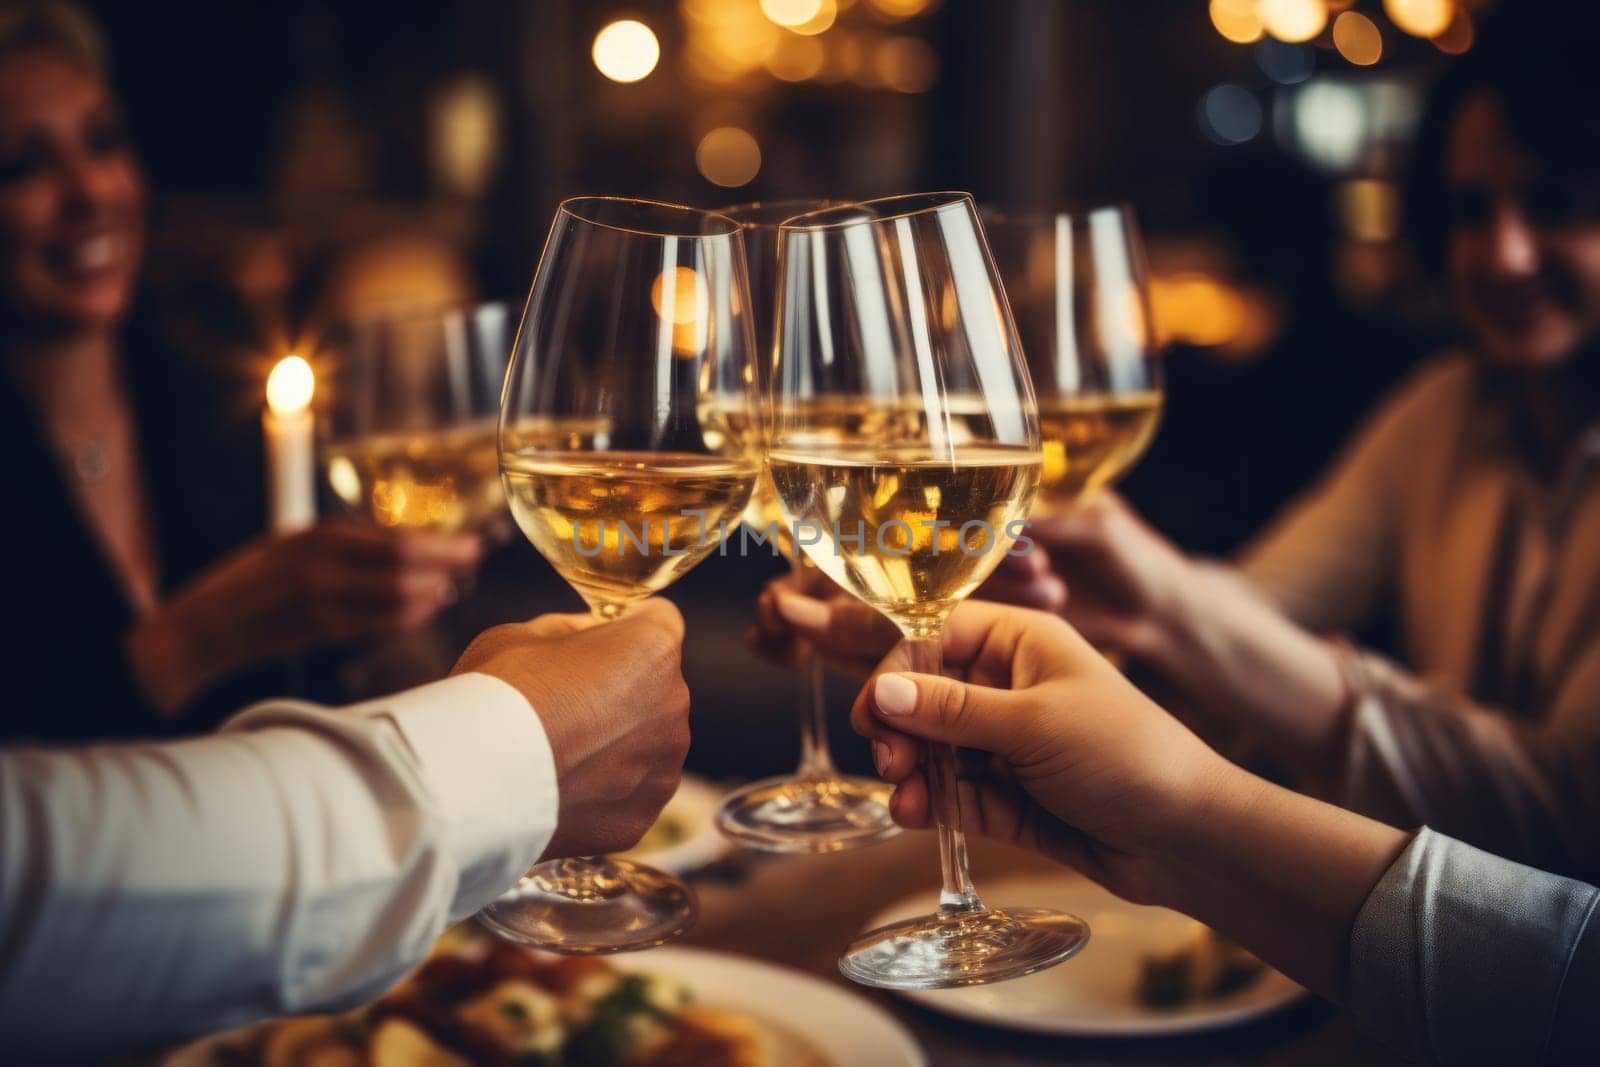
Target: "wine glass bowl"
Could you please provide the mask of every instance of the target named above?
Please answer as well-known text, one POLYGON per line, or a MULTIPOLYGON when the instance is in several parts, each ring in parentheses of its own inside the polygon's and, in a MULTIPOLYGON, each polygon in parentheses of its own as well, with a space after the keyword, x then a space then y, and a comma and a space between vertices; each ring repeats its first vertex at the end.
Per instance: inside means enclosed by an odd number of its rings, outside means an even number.
POLYGON ((490 303, 370 317, 340 325, 329 339, 334 357, 319 393, 319 463, 326 486, 341 513, 385 527, 423 529, 447 533, 493 533, 504 524, 505 509, 496 450, 496 423, 513 327, 512 310, 503 303, 490 303))
MULTIPOLYGON (((746 506, 760 468, 753 440, 761 434, 742 235, 733 221, 707 212, 645 201, 585 196, 562 203, 552 224, 515 340, 501 404, 499 456, 506 496, 518 528, 602 621, 617 618, 633 603, 659 592, 714 550, 746 506)), ((677 878, 632 861, 591 856, 540 863, 510 891, 478 913, 482 924, 515 942, 567 953, 602 953, 651 947, 677 937, 695 920, 695 898, 677 878)))
MULTIPOLYGON (((949 613, 989 575, 1022 529, 1040 478, 1041 448, 1037 406, 1010 312, 973 203, 965 193, 916 194, 827 209, 786 221, 781 228, 777 345, 768 464, 777 493, 795 524, 796 542, 827 576, 895 622, 905 637, 911 671, 940 674, 942 630, 949 613)), ((990 909, 978 898, 967 869, 956 752, 948 745, 930 745, 925 765, 939 838, 943 881, 939 912, 866 932, 839 960, 842 973, 861 984, 902 989, 981 984, 1027 974, 1070 958, 1087 942, 1087 926, 1073 916, 1037 909, 990 909)))
POLYGON ((1007 290, 1039 402, 1044 452, 1038 513, 1060 510, 1115 484, 1143 456, 1155 434, 1164 407, 1162 359, 1151 308, 1144 248, 1132 208, 1119 203, 1071 213, 1035 215, 987 214, 985 223, 1007 290))

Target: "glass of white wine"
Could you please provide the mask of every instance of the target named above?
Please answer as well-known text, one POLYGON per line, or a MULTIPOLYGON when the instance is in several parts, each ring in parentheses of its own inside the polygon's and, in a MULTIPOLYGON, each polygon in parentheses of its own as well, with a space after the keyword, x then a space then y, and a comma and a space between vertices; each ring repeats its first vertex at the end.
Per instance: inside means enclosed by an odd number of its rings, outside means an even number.
MULTIPOLYGON (((754 350, 742 233, 730 219, 688 208, 639 200, 588 197, 566 200, 557 211, 532 284, 505 384, 499 431, 500 462, 509 509, 522 532, 601 620, 616 619, 632 604, 659 592, 714 550, 745 509, 761 467, 744 442, 725 432, 726 424, 759 428, 764 420, 755 386, 754 350), (707 429, 699 421, 706 410, 728 421, 707 429)), ((517 886, 478 914, 488 929, 515 942, 562 952, 586 954, 641 949, 671 940, 693 924, 697 906, 687 886, 664 872, 619 858, 590 857, 547 861, 532 868, 517 886)))
MULTIPOLYGON (((793 774, 756 781, 727 796, 716 816, 718 827, 725 835, 744 846, 772 852, 832 852, 877 843, 901 832, 888 810, 889 786, 880 780, 841 774, 833 763, 828 740, 825 678, 821 660, 813 655, 806 665, 806 690, 800 710, 801 750, 799 765, 793 774)), ((777 279, 779 224, 790 217, 834 206, 835 202, 820 200, 783 200, 749 203, 717 209, 744 228, 758 350, 758 383, 764 395, 770 395, 777 279)), ((769 475, 764 471, 743 521, 762 535, 761 543, 773 540, 799 576, 810 565, 797 548, 769 475)))
POLYGON ((1152 316, 1144 248, 1131 207, 1110 204, 1075 213, 1011 216, 990 212, 985 220, 995 257, 1002 274, 1038 398, 1044 455, 1035 518, 1042 518, 1114 485, 1144 454, 1155 434, 1164 407, 1163 362, 1152 316))
POLYGON ((386 527, 489 534, 504 526, 505 506, 498 469, 496 424, 513 328, 512 309, 500 302, 372 317, 344 324, 330 338, 335 353, 319 419, 319 461, 327 487, 345 515, 386 527))
MULTIPOLYGON (((778 495, 795 522, 796 541, 831 579, 894 621, 908 642, 912 671, 941 673, 941 636, 948 614, 989 575, 1023 528, 1039 479, 1041 448, 1036 403, 1003 290, 970 196, 958 192, 895 197, 789 219, 781 228, 777 359, 768 463, 778 495)), ((1087 926, 1074 916, 1038 908, 987 908, 973 888, 961 826, 959 778, 968 772, 950 745, 932 745, 927 770, 941 853, 942 887, 938 912, 868 931, 851 944, 839 964, 844 975, 866 985, 904 989, 982 984, 1025 975, 1068 959, 1087 942, 1087 926)))

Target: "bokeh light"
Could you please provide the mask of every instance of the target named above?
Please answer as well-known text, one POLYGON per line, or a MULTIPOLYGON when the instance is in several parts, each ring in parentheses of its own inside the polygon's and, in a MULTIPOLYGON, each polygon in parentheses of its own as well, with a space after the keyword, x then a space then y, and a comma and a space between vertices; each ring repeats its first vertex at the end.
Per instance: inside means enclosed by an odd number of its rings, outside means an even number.
POLYGON ((1450 0, 1383 0, 1384 11, 1395 25, 1405 32, 1417 37, 1432 38, 1444 32, 1449 26, 1455 11, 1455 4, 1450 0))
POLYGON ((710 130, 700 140, 695 155, 697 166, 701 174, 713 184, 729 188, 745 185, 759 173, 762 159, 759 145, 750 133, 738 127, 725 126, 710 130))
POLYGON ((816 38, 787 35, 788 39, 782 42, 765 61, 766 69, 775 77, 786 82, 800 82, 815 77, 822 69, 825 53, 821 43, 816 38))
POLYGON ((836 0, 820 0, 816 11, 810 19, 787 27, 793 33, 810 36, 820 34, 832 27, 837 17, 838 9, 836 0))
POLYGON ((1328 14, 1324 0, 1259 0, 1256 11, 1261 23, 1266 32, 1281 41, 1295 43, 1307 41, 1317 36, 1326 25, 1328 14))
POLYGON ((932 87, 937 74, 937 58, 931 46, 921 39, 910 37, 895 37, 884 41, 877 50, 875 61, 876 73, 882 84, 902 93, 922 93, 932 87))
POLYGON ((1254 48, 1256 61, 1262 72, 1275 82, 1285 85, 1298 84, 1308 79, 1315 70, 1315 51, 1311 46, 1303 44, 1290 44, 1268 38, 1257 42, 1254 48))
POLYGON ((1210 0, 1210 17, 1219 34, 1231 42, 1242 44, 1253 43, 1261 38, 1265 31, 1256 12, 1255 0, 1210 0))
POLYGON ((1471 48, 1475 38, 1476 30, 1471 16, 1463 9, 1457 8, 1450 23, 1443 32, 1432 38, 1433 45, 1446 54, 1457 55, 1463 54, 1471 48))
POLYGON ((1295 143, 1306 158, 1328 170, 1339 171, 1356 164, 1365 144, 1368 130, 1366 107, 1360 90, 1350 85, 1324 79, 1300 87, 1293 104, 1293 126, 1295 143))
POLYGON ((823 5, 823 0, 760 0, 761 9, 768 19, 777 25, 785 27, 794 27, 801 26, 817 17, 823 5))
POLYGON ((1252 93, 1237 84, 1224 83, 1211 88, 1201 100, 1200 115, 1202 130, 1216 143, 1227 145, 1239 144, 1250 140, 1258 134, 1262 125, 1263 115, 1260 103, 1252 93))
POLYGON ((596 67, 608 79, 622 83, 631 83, 643 79, 655 69, 660 57, 660 46, 654 32, 645 24, 636 20, 626 19, 613 22, 602 28, 593 40, 592 57, 596 67))
POLYGON ((900 19, 908 18, 922 13, 931 6, 930 0, 871 0, 871 6, 881 13, 891 18, 900 19))
POLYGON ((1346 235, 1357 241, 1376 243, 1390 241, 1397 236, 1399 225, 1399 198, 1397 188, 1390 182, 1378 179, 1363 178, 1344 181, 1337 186, 1336 199, 1341 226, 1346 235))
POLYGON ((1381 32, 1375 23, 1361 12, 1351 10, 1341 13, 1335 21, 1333 29, 1333 40, 1340 55, 1352 64, 1359 66, 1371 66, 1381 59, 1383 52, 1383 41, 1381 32))

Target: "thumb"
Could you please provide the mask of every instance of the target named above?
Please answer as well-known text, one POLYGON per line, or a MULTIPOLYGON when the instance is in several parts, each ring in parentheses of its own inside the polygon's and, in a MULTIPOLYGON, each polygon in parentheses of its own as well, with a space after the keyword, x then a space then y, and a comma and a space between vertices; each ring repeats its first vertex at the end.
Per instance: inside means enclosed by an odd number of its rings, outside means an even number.
POLYGON ((1022 702, 1015 692, 965 683, 940 676, 903 673, 882 673, 875 681, 872 693, 873 710, 880 721, 898 731, 928 740, 975 748, 1006 756, 1014 745, 1022 702))

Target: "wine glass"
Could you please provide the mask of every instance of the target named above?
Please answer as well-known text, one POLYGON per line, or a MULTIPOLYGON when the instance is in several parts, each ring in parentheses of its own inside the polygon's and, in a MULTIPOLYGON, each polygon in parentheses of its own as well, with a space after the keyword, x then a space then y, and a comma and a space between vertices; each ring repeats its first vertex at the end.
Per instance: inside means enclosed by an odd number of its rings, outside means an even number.
POLYGON ((1132 209, 1126 205, 1108 205, 1077 213, 1025 216, 988 213, 985 220, 994 254, 1003 277, 1038 399, 1043 456, 1035 518, 1057 511, 1116 483, 1144 454, 1156 431, 1163 408, 1163 366, 1151 313, 1144 250, 1132 209))
MULTIPOLYGON (((545 245, 518 332, 502 400, 499 443, 501 469, 510 510, 521 531, 602 620, 616 619, 632 604, 660 591, 715 549, 747 504, 760 469, 748 446, 719 423, 715 430, 701 427, 701 411, 713 411, 746 434, 759 432, 762 415, 757 395, 742 233, 733 221, 710 213, 642 200, 584 197, 560 205, 545 245)), ((518 943, 569 953, 602 953, 650 947, 676 937, 692 924, 697 907, 686 885, 664 872, 620 858, 590 857, 547 861, 532 868, 517 886, 478 914, 489 930, 518 943)))
MULTIPOLYGON (((951 610, 986 578, 1023 528, 1038 483, 1041 451, 1036 403, 1004 295, 970 196, 959 192, 897 197, 813 213, 783 223, 777 360, 768 462, 776 490, 795 523, 796 540, 828 577, 891 619, 906 638, 913 672, 940 674, 942 629, 951 610)), ((961 826, 958 755, 949 744, 929 745, 927 767, 941 855, 943 883, 938 912, 868 931, 851 944, 839 964, 844 975, 862 984, 901 989, 972 985, 1018 977, 1066 960, 1086 944, 1088 927, 1074 916, 1036 908, 992 909, 983 904, 972 885, 961 826)))
MULTIPOLYGON (((842 775, 833 764, 828 744, 825 676, 820 658, 812 655, 806 667, 807 693, 800 709, 802 755, 795 773, 756 781, 727 796, 715 818, 723 834, 747 847, 776 852, 832 852, 880 842, 901 832, 887 808, 891 788, 879 779, 842 775)), ((744 204, 718 209, 744 227, 756 334, 760 347, 773 344, 773 319, 777 301, 778 224, 790 217, 837 205, 824 200, 785 200, 744 204)), ((764 471, 745 514, 745 523, 778 545, 799 578, 809 564, 797 549, 769 476, 764 471)), ((769 355, 758 360, 758 383, 764 395, 771 395, 771 347, 759 349, 769 355)))
POLYGON ((500 480, 495 436, 500 394, 504 381, 512 331, 511 309, 501 302, 365 318, 339 327, 330 340, 335 353, 318 417, 319 463, 327 487, 344 514, 385 527, 487 533, 504 524, 505 506, 500 480))

